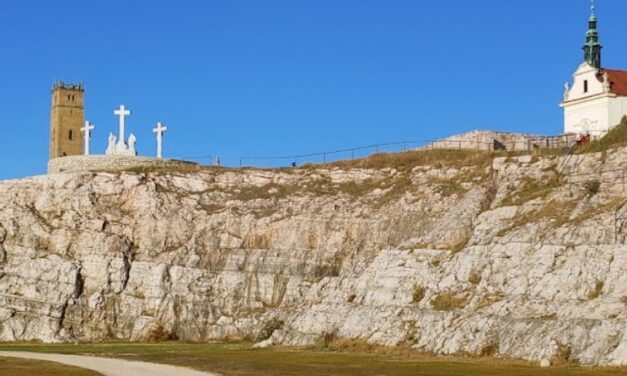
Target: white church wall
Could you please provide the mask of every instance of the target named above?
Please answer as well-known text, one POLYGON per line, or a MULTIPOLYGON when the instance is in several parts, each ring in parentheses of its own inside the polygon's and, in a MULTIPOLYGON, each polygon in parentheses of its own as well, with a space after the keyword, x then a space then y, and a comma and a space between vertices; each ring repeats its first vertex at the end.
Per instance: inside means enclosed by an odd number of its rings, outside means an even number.
POLYGON ((565 95, 565 100, 561 105, 564 109, 564 133, 581 133, 590 132, 593 137, 601 136, 615 125, 619 124, 622 118, 627 112, 627 97, 622 97, 608 92, 603 80, 599 78, 598 70, 584 62, 573 75, 573 84, 565 95))
POLYGON ((568 93, 567 101, 572 101, 604 93, 603 82, 600 81, 597 76, 597 69, 585 63, 581 64, 573 76, 573 83, 568 93), (586 88, 586 81, 587 83, 587 91, 586 88))
POLYGON ((620 124, 623 117, 627 115, 627 97, 617 97, 610 100, 609 113, 609 126, 612 127, 616 125, 620 124))
POLYGON ((570 104, 564 107, 565 125, 565 133, 581 133, 590 132, 593 137, 601 136, 602 134, 620 123, 622 118, 627 112, 627 97, 614 97, 608 95, 576 103, 570 104))
POLYGON ((601 97, 596 99, 572 104, 564 107, 565 125, 565 133, 581 133, 590 132, 593 136, 597 136, 601 133, 609 129, 610 118, 608 117, 608 113, 611 106, 610 103, 611 98, 605 97, 601 97))

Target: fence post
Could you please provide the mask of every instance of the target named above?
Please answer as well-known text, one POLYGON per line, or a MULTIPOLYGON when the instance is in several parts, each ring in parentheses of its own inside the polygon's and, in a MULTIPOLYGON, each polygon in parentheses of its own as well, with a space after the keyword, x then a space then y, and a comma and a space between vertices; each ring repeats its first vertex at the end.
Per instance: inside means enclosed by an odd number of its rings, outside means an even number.
POLYGON ((461 151, 461 145, 462 141, 459 141, 459 149, 457 150, 461 151))
POLYGON ((351 160, 355 159, 354 158, 354 149, 351 149, 351 160))
POLYGON ((240 163, 240 168, 244 167, 243 166, 243 159, 244 158, 240 157, 240 161, 239 165, 240 163))
POLYGON ((326 153, 323 153, 323 164, 326 164, 326 153))

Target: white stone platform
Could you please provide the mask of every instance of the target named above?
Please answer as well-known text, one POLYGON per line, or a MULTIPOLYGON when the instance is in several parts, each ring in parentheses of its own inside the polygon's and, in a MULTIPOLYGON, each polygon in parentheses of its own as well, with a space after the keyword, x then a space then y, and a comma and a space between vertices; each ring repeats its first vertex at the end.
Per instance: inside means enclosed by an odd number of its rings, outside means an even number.
POLYGON ((146 157, 124 156, 118 156, 93 155, 91 156, 69 156, 57 158, 50 160, 48 164, 48 173, 74 172, 79 171, 121 171, 139 168, 156 167, 170 167, 188 165, 194 165, 195 163, 185 161, 161 159, 146 157))

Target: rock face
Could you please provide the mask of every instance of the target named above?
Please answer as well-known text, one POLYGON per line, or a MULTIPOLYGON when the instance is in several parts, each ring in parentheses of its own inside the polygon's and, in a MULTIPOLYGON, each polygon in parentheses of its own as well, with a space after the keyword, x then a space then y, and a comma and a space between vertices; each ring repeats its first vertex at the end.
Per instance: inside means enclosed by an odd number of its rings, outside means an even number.
POLYGON ((355 339, 383 345, 403 345, 439 354, 464 353, 513 357, 537 361, 549 359, 601 365, 627 365, 627 249, 622 225, 627 224, 626 190, 621 167, 627 162, 627 148, 606 153, 564 157, 491 159, 483 154, 436 157, 444 151, 420 152, 387 160, 388 168, 349 166, 268 171, 257 170, 135 173, 66 173, 0 183, 0 341, 72 341, 178 339, 193 341, 248 339, 263 345, 306 345, 336 339, 355 339))

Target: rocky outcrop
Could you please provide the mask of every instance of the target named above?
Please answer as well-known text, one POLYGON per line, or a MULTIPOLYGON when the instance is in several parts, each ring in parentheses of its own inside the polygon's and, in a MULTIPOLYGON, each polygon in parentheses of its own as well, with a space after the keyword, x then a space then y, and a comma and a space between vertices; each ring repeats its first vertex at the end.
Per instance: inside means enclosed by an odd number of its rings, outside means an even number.
POLYGON ((622 167, 627 159, 627 148, 607 153, 565 157, 473 158, 421 158, 421 151, 391 160, 387 168, 326 167, 288 170, 207 170, 191 173, 160 171, 149 173, 71 173, 0 182, 0 341, 42 340, 51 341, 143 340, 176 338, 191 341, 246 338, 260 345, 306 345, 330 339, 355 339, 388 346, 403 345, 439 354, 467 353, 539 360, 563 357, 584 364, 627 365, 627 249, 622 227, 627 221, 625 184, 622 167))

